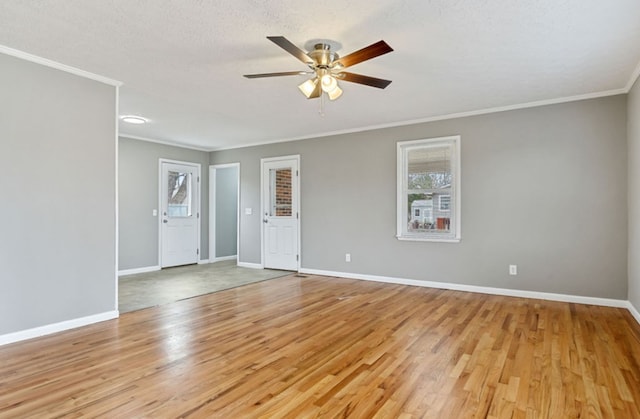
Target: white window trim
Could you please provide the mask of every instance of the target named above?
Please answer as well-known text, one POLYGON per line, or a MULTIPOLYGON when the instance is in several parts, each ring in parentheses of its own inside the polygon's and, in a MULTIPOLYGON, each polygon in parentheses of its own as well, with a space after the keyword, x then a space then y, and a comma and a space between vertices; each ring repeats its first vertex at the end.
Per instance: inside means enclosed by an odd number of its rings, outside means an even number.
POLYGON ((397 146, 397 227, 396 239, 404 241, 443 242, 458 243, 461 239, 461 166, 460 161, 461 149, 460 145, 461 141, 461 136, 452 136, 442 137, 408 141, 398 141, 397 146), (407 179, 404 175, 404 163, 406 150, 418 146, 437 144, 438 143, 451 143, 453 146, 453 152, 451 157, 452 171, 454 181, 451 186, 452 190, 451 196, 455 199, 454 211, 452 223, 455 230, 453 234, 413 233, 407 233, 406 226, 407 203, 405 198, 406 192, 405 193, 407 179))

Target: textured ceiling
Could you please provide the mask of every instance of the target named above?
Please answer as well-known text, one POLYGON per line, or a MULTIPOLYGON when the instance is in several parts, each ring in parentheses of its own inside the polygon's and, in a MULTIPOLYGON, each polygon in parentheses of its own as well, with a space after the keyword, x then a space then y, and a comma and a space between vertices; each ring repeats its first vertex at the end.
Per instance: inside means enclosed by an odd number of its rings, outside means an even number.
POLYGON ((120 114, 141 114, 151 122, 139 127, 120 122, 121 134, 211 150, 352 131, 480 110, 585 95, 624 92, 637 73, 640 60, 640 1, 636 0, 401 0, 373 2, 369 0, 336 1, 198 0, 110 0, 1 0, 0 5, 0 44, 123 82, 120 94, 120 114), (341 46, 341 56, 384 38, 396 51, 354 66, 351 71, 394 81, 385 91, 342 81, 343 95, 338 101, 324 103, 324 117, 319 114, 319 100, 307 100, 296 88, 306 78, 299 76, 246 80, 242 74, 284 71, 305 70, 304 65, 264 37, 282 34, 303 50, 311 48, 312 40, 329 39, 341 46))

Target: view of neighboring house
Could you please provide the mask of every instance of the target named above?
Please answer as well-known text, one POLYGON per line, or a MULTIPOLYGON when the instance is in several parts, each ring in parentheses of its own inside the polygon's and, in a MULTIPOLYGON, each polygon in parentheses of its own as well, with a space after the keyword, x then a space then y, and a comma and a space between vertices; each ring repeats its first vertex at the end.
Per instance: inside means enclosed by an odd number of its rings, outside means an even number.
POLYGON ((428 194, 424 194, 427 199, 419 199, 412 201, 410 206, 409 227, 410 231, 423 230, 430 230, 434 229, 441 230, 448 230, 450 226, 451 196, 451 190, 449 184, 440 192, 436 192, 428 194))

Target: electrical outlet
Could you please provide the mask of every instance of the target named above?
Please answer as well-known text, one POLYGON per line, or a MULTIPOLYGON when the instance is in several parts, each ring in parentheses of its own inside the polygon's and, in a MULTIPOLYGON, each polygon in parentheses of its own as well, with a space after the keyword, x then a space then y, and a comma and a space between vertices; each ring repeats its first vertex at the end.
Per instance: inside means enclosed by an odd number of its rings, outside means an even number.
POLYGON ((345 256, 345 261, 347 262, 351 262, 351 255, 350 253, 346 253, 345 256))
POLYGON ((517 265, 509 265, 509 275, 517 275, 517 265))

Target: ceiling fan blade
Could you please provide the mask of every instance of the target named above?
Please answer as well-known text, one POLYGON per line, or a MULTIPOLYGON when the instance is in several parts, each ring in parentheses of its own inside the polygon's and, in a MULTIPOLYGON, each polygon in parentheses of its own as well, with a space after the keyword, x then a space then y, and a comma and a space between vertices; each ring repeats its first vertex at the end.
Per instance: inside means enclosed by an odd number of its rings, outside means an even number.
POLYGON ((243 75, 243 77, 248 78, 255 78, 274 77, 283 76, 298 75, 302 75, 313 74, 312 72, 300 71, 291 71, 289 72, 283 72, 269 73, 253 74, 243 75))
POLYGON ((353 73, 347 72, 341 72, 334 75, 340 79, 348 82, 352 82, 374 87, 382 89, 386 88, 392 81, 353 73))
POLYGON ((345 68, 359 63, 382 55, 390 52, 394 50, 384 41, 382 40, 377 42, 334 61, 334 64, 338 64, 345 68))
POLYGON ((304 63, 308 65, 312 65, 313 61, 306 53, 288 40, 282 36, 267 36, 267 38, 304 63))

